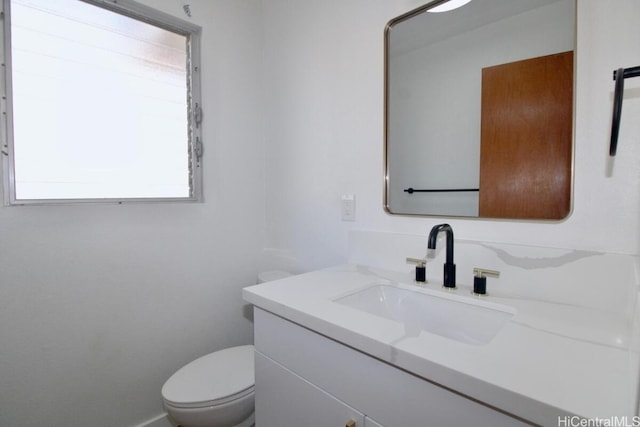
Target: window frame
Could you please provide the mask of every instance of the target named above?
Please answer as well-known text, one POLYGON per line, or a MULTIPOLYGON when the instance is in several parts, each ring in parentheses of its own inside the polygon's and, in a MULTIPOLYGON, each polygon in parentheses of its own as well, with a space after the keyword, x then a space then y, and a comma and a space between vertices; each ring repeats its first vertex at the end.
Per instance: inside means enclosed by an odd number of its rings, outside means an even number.
POLYGON ((0 19, 2 27, 0 47, 1 51, 0 84, 1 88, 0 110, 2 114, 0 121, 0 152, 3 181, 3 200, 5 206, 26 205, 46 205, 104 203, 116 204, 172 202, 203 202, 202 177, 202 107, 201 84, 201 27, 166 13, 130 0, 76 0, 114 12, 186 37, 187 41, 187 74, 188 108, 187 117, 189 161, 190 193, 189 197, 98 198, 48 199, 16 199, 13 122, 13 107, 11 47, 11 0, 0 0, 2 8, 0 19))

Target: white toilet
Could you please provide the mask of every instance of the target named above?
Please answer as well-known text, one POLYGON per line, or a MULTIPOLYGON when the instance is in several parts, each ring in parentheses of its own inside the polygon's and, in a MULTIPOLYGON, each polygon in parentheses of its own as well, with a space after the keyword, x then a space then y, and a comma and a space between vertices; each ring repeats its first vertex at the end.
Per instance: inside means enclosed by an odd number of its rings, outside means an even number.
MULTIPOLYGON (((254 348, 251 344, 225 349, 206 355, 191 362, 180 369, 169 378, 162 387, 162 395, 165 407, 172 421, 179 427, 254 427, 254 390, 255 386, 254 367, 254 348)), ((276 270, 259 273, 258 283, 281 279, 292 275, 287 272, 276 270)))
POLYGON ((254 425, 254 347, 250 345, 229 348, 206 355, 191 362, 180 369, 167 380, 162 388, 162 394, 165 407, 170 417, 177 426, 186 427, 250 427, 254 425))

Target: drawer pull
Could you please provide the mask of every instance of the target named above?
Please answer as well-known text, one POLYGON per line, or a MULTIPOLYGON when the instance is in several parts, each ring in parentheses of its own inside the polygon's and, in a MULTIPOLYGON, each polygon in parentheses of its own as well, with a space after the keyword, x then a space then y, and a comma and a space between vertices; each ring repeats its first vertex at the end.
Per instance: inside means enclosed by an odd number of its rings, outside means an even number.
POLYGON ((345 427, 356 427, 356 422, 354 420, 350 420, 346 423, 345 427))

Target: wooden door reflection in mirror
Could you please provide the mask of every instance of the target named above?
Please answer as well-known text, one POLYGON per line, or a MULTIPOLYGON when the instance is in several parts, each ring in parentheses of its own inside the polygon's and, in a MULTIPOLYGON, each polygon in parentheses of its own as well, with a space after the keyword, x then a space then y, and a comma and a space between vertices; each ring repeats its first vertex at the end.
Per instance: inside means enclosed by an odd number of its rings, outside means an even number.
POLYGON ((570 210, 573 96, 573 52, 565 52, 486 68, 482 69, 482 90, 479 211, 481 217, 556 219, 566 218, 570 210))

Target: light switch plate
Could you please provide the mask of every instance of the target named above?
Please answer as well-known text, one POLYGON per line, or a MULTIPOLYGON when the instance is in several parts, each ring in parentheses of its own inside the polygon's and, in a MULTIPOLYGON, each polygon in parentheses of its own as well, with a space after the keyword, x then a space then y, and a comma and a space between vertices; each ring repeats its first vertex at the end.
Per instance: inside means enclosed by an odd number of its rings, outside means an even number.
POLYGON ((355 208, 356 208, 355 203, 355 194, 344 194, 341 198, 341 213, 342 221, 355 221, 356 217, 355 208))

